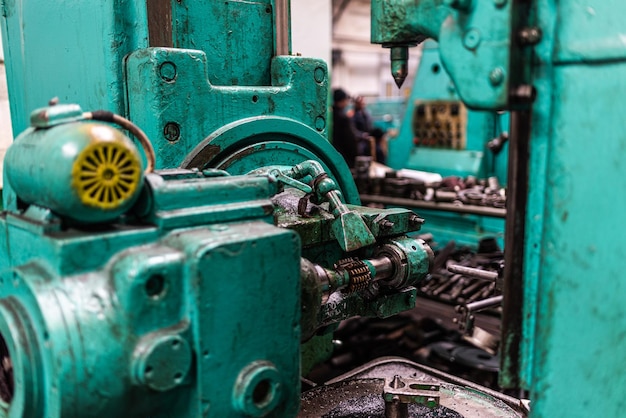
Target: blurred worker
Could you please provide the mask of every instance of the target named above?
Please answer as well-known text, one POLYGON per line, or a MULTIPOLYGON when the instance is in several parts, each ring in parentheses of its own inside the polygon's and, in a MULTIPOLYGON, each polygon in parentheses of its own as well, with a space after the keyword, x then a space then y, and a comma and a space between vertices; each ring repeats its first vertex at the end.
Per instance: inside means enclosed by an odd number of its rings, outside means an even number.
POLYGON ((353 105, 353 109, 348 113, 351 118, 357 135, 357 155, 370 155, 365 151, 368 147, 368 142, 370 138, 370 132, 373 127, 372 119, 371 116, 367 110, 365 100, 363 96, 357 96, 354 100, 353 105))
MULTIPOLYGON (((369 134, 373 128, 373 124, 371 116, 367 110, 365 100, 363 96, 357 96, 354 100, 354 108, 352 117, 355 127, 359 133, 365 134, 369 137, 369 134)), ((366 135, 360 135, 364 137, 366 135)))
POLYGON ((349 95, 343 89, 339 88, 334 90, 333 95, 333 145, 344 158, 350 168, 354 167, 355 159, 357 152, 357 136, 351 120, 346 113, 346 109, 350 101, 349 95))

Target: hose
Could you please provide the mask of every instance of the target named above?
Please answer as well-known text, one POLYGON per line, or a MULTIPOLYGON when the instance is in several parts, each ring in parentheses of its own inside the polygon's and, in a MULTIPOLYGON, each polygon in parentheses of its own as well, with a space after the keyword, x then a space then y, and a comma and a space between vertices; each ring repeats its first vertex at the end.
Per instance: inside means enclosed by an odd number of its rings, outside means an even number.
POLYGON ((145 152, 147 160, 147 166, 145 172, 147 174, 153 172, 155 167, 156 157, 154 149, 147 135, 136 125, 129 120, 121 116, 108 111, 100 110, 96 111, 83 113, 83 118, 90 120, 94 120, 116 124, 127 130, 137 138, 145 152))

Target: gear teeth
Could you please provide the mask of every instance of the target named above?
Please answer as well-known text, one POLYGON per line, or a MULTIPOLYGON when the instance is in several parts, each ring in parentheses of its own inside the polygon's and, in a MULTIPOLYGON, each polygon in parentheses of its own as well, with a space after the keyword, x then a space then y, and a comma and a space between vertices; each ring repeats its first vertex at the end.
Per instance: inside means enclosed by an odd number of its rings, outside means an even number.
POLYGON ((334 267, 337 269, 343 269, 348 273, 349 279, 348 291, 351 293, 362 290, 368 287, 372 279, 371 272, 365 263, 356 258, 346 258, 338 261, 334 267))

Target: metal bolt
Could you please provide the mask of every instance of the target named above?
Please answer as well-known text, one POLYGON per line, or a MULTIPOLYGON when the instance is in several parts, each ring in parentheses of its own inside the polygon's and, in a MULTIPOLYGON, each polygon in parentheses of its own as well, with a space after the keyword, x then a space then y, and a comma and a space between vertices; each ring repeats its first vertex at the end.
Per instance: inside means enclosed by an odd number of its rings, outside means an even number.
POLYGON ((385 219, 384 219, 379 222, 378 223, 381 229, 391 229, 394 225, 394 223, 385 219))
POLYGON ((411 214, 409 218, 409 223, 411 226, 415 226, 424 224, 424 219, 423 219, 418 216, 414 214, 411 214))
POLYGON ((164 136, 167 140, 171 142, 175 142, 179 140, 180 138, 180 128, 178 124, 174 122, 168 122, 165 126, 163 132, 164 132, 164 136))
POLYGON ((326 125, 325 118, 321 116, 318 116, 315 120, 315 129, 320 132, 324 130, 326 125))
POLYGON ((531 85, 520 85, 510 91, 510 97, 512 102, 520 104, 531 103, 535 100, 536 96, 536 89, 531 85))
POLYGON ((535 27, 528 27, 520 30, 518 36, 519 42, 523 45, 535 45, 541 40, 542 36, 542 32, 539 28, 535 27))
POLYGON ((466 33, 463 40, 464 46, 468 49, 472 50, 476 49, 479 45, 481 41, 481 37, 479 31, 476 29, 471 29, 466 32, 466 33))
POLYGON ((489 77, 490 82, 493 86, 497 86, 501 84, 504 80, 505 78, 505 74, 504 70, 500 67, 497 67, 490 72, 489 77))

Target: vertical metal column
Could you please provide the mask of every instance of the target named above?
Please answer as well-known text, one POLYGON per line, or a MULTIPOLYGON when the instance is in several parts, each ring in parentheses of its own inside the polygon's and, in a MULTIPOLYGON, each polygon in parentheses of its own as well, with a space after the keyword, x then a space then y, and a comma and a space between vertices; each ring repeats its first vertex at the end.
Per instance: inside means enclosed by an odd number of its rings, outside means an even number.
POLYGON ((290 55, 290 4, 289 0, 275 0, 275 19, 276 41, 276 47, 275 56, 290 55))
POLYGON ((158 0, 147 0, 146 4, 148 20, 149 42, 149 47, 173 47, 172 26, 172 5, 170 1, 158 0))
POLYGON ((527 110, 511 112, 511 132, 508 157, 507 214, 505 232, 505 267, 503 289, 503 306, 501 356, 502 360, 500 378, 500 385, 507 388, 519 388, 519 367, 520 343, 522 334, 523 290, 523 276, 525 223, 528 187, 528 169, 529 147, 531 128, 531 112, 527 110))

